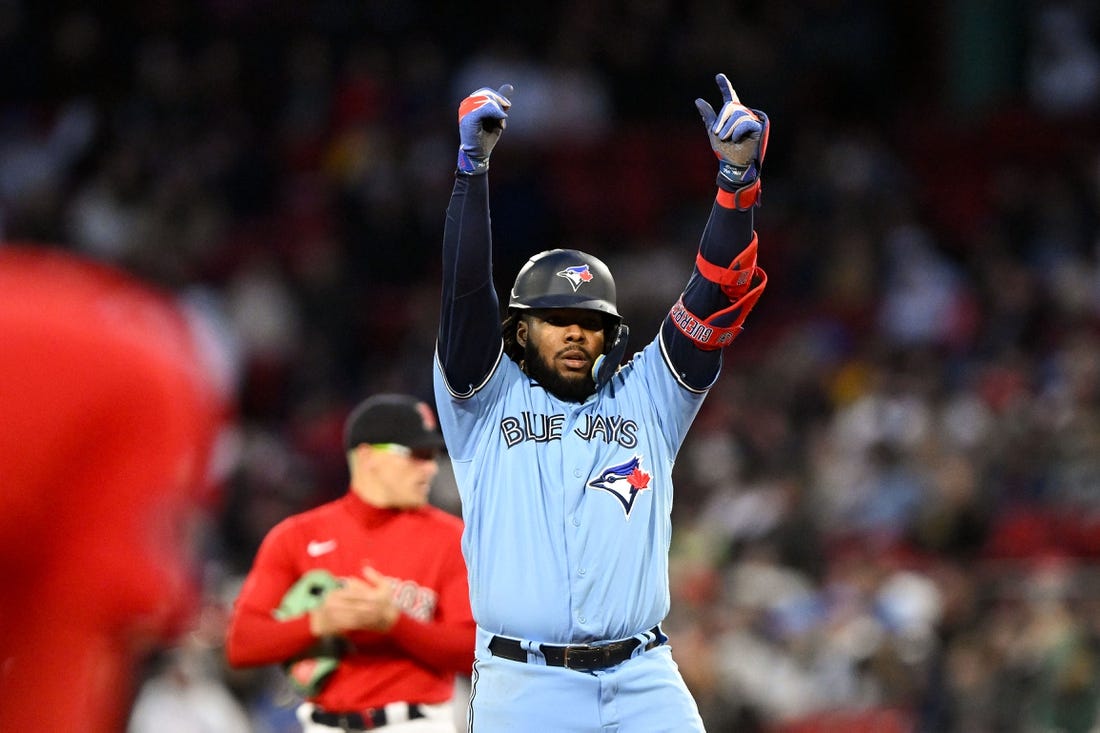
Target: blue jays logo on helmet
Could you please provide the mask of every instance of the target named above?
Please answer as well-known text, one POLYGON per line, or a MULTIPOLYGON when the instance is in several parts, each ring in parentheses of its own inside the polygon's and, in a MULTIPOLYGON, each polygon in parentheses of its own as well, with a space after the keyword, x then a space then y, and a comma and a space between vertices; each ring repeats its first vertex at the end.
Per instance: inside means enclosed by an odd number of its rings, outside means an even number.
POLYGON ((578 290, 581 284, 590 282, 594 277, 590 270, 588 264, 569 267, 556 273, 557 276, 567 279, 572 286, 574 293, 578 290))
POLYGON ((641 469, 642 456, 636 455, 626 462, 608 467, 602 470, 599 475, 588 482, 586 486, 608 492, 620 501, 628 519, 638 493, 643 490, 648 489, 651 476, 641 469))

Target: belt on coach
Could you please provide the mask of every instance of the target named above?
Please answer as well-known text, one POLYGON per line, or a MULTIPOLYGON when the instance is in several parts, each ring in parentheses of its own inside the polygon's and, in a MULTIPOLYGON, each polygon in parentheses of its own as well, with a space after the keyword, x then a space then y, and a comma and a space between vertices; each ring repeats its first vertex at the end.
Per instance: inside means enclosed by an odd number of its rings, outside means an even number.
POLYGON ((394 704, 387 705, 386 708, 373 708, 361 711, 338 712, 324 710, 315 706, 311 714, 311 720, 316 723, 348 731, 371 730, 395 723, 426 717, 419 704, 413 703, 405 705, 403 709, 394 704))
MULTIPOLYGON (((642 639, 632 638, 605 643, 566 645, 540 644, 537 648, 542 652, 547 666, 555 666, 584 671, 600 670, 615 666, 629 659, 637 648, 643 644, 642 639)), ((528 653, 524 648, 520 640, 494 635, 487 646, 494 656, 525 663, 528 661, 528 653)), ((644 652, 666 643, 667 639, 658 626, 649 631, 654 634, 654 639, 644 644, 644 652)))

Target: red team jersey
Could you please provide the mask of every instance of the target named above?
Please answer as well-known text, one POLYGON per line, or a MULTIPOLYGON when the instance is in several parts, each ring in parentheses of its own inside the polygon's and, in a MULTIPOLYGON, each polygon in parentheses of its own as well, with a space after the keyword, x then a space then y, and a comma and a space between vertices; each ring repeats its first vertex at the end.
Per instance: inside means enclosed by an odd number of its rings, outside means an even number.
POLYGON ((283 663, 314 644, 307 616, 280 622, 272 616, 288 589, 309 570, 324 569, 339 577, 361 577, 365 565, 398 580, 395 595, 403 612, 389 633, 359 632, 349 634, 350 649, 318 696, 309 699, 324 709, 342 711, 375 708, 397 701, 433 704, 452 700, 455 674, 468 675, 472 667, 475 629, 469 604, 466 568, 460 552, 461 519, 431 505, 411 510, 381 509, 368 504, 350 491, 341 498, 279 522, 265 537, 239 595, 227 639, 227 656, 234 667, 283 663))

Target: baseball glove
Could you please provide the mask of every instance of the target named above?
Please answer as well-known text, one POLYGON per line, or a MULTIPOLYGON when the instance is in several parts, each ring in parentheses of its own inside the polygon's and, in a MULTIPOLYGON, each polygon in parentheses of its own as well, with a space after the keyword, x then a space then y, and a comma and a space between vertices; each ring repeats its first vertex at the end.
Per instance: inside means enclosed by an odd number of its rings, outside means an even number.
MULTIPOLYGON (((337 639, 326 638, 321 640, 303 654, 290 660, 282 665, 291 686, 297 693, 308 698, 318 693, 338 666, 341 649, 337 639)), ((340 586, 340 581, 326 570, 311 570, 302 576, 287 592, 273 615, 280 620, 287 620, 301 616, 318 605, 329 591, 340 586)))

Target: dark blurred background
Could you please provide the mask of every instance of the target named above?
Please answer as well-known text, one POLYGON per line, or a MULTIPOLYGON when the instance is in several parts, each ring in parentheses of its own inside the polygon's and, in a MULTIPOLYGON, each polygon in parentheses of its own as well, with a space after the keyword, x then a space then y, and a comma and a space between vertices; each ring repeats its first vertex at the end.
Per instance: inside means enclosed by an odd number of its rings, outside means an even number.
MULTIPOLYGON (((404 390, 430 400, 442 228, 457 148, 456 105, 473 88, 513 83, 514 110, 490 172, 498 283, 503 289, 529 254, 555 245, 590 249, 611 265, 637 349, 645 345, 686 280, 713 196, 716 166, 692 100, 720 101, 714 75, 725 71, 745 103, 769 113, 772 127, 757 225, 769 286, 727 359, 678 462, 671 633, 677 658, 711 731, 801 733, 832 731, 1097 731, 1100 724, 1100 8, 1092 2, 1021 0, 885 3, 868 0, 657 0, 518 3, 215 0, 79 3, 0 0, 0 240, 59 247, 120 265, 179 294, 209 316, 238 370, 239 406, 223 489, 198 540, 206 602, 189 633, 143 669, 131 731, 297 731, 278 670, 228 671, 218 647, 226 610, 264 532, 284 516, 340 495, 347 485, 339 431, 349 408, 371 392, 404 390)), ((433 500, 457 514, 457 497, 444 470, 433 500)))

